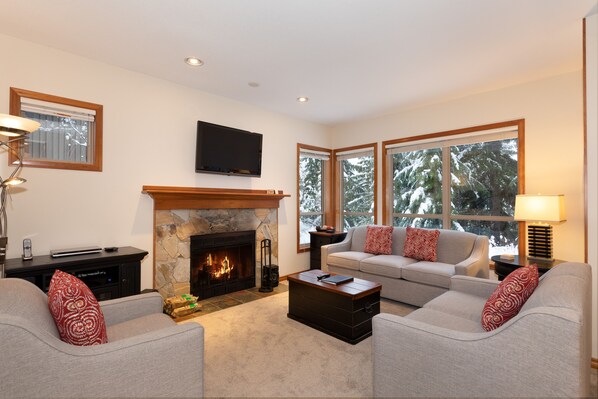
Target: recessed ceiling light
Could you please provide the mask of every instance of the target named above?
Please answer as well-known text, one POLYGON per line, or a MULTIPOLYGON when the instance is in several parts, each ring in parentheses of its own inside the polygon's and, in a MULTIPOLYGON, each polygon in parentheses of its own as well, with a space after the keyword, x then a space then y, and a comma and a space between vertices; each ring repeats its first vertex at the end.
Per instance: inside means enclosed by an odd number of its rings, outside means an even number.
POLYGON ((257 82, 250 82, 247 84, 251 87, 256 88, 260 86, 261 85, 257 82))
POLYGON ((304 96, 301 96, 296 99, 296 100, 301 103, 305 103, 305 102, 309 101, 309 98, 304 96))
POLYGON ((204 64, 205 63, 201 60, 195 57, 189 57, 185 58, 185 60, 186 63, 191 66, 200 66, 204 64))

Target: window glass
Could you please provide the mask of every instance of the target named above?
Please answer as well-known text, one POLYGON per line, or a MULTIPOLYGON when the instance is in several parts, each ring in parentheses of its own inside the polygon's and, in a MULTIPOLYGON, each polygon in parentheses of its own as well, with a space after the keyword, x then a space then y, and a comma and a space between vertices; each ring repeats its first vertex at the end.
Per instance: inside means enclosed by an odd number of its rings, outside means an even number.
POLYGON ((393 208, 392 225, 404 227, 440 228, 460 230, 488 236, 490 241, 490 256, 505 253, 517 253, 519 238, 518 223, 513 220, 515 198, 518 192, 518 145, 517 132, 512 131, 441 141, 435 149, 433 143, 413 144, 403 150, 399 147, 390 149, 392 185, 391 202, 393 208))
POLYGON ((517 170, 518 166, 517 157, 517 139, 503 140, 455 146, 450 147, 451 155, 451 197, 452 213, 458 215, 479 215, 514 216, 514 203, 518 188, 517 170))
POLYGON ((90 133, 94 131, 94 121, 79 120, 72 118, 23 111, 22 116, 26 118, 40 122, 41 126, 38 130, 27 136, 24 154, 25 159, 35 159, 84 163, 89 163, 94 154, 89 150, 91 147, 90 133))
POLYGON ((305 247, 309 246, 310 240, 309 231, 314 231, 316 226, 323 226, 324 210, 324 165, 327 161, 323 158, 314 156, 308 153, 301 153, 299 159, 299 245, 305 247))
POLYGON ((342 219, 341 224, 344 231, 356 226, 370 224, 374 224, 375 200, 375 163, 373 151, 370 154, 353 157, 347 157, 339 160, 339 164, 341 172, 340 190, 341 198, 342 219))
POLYGON ((437 148, 397 153, 393 155, 393 208, 395 213, 406 214, 442 214, 442 148, 437 148))
POLYGON ((428 218, 420 217, 393 217, 393 225, 399 227, 404 227, 429 228, 435 229, 439 228, 443 228, 443 222, 441 218, 437 218, 427 217, 428 218))

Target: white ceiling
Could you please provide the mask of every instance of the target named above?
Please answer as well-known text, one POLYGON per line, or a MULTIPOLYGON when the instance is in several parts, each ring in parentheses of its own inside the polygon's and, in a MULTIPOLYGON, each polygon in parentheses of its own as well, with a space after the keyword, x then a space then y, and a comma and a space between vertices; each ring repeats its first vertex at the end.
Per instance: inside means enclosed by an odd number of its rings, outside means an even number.
POLYGON ((582 63, 582 18, 598 10, 597 0, 36 0, 0 0, 0 33, 51 46, 62 50, 317 123, 332 125, 511 85, 581 69, 582 63), (191 55, 201 58, 206 64, 198 68, 187 66, 182 60, 191 55), (309 96, 310 102, 301 104, 295 101, 298 96, 309 96), (258 88, 249 87, 248 82, 260 83, 258 88))

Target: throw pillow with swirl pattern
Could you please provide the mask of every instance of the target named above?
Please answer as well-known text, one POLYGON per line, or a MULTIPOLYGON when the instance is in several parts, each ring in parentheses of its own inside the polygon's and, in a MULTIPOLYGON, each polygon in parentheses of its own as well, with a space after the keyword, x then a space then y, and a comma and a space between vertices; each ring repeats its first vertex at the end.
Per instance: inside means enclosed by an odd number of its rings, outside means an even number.
POLYGON ((104 316, 99 304, 94 295, 84 282, 72 275, 56 270, 51 280, 48 293, 48 305, 60 335, 61 340, 70 344, 81 346, 103 344, 107 342, 107 334, 104 316))
POLYGON ((486 331, 490 331, 499 327, 518 314, 519 311, 538 285, 539 279, 538 269, 536 265, 528 265, 530 266, 521 267, 510 273, 499 285, 489 298, 484 306, 482 313, 482 326, 486 331))

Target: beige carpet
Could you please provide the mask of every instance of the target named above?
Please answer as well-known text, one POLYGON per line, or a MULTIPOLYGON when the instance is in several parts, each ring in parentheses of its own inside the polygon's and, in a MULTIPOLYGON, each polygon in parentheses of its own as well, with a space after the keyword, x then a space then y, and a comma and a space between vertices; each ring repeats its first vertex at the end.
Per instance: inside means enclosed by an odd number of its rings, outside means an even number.
MULTIPOLYGON (((198 322, 205 327, 205 397, 372 397, 372 382, 371 337, 355 345, 351 345, 290 319, 286 316, 288 307, 288 293, 283 293, 199 317, 185 322, 198 322)), ((383 302, 382 312, 408 314, 412 308, 402 304, 383 302)))
MULTIPOLYGON (((288 292, 285 292, 192 319, 184 322, 198 322, 205 327, 205 397, 372 397, 372 385, 371 337, 355 345, 351 345, 287 318, 288 292)), ((382 301, 381 312, 406 315, 415 308, 392 301, 382 301)), ((592 397, 597 397, 597 369, 592 369, 592 397)))

